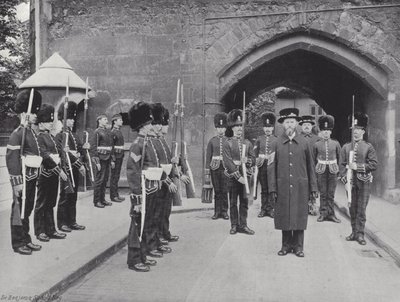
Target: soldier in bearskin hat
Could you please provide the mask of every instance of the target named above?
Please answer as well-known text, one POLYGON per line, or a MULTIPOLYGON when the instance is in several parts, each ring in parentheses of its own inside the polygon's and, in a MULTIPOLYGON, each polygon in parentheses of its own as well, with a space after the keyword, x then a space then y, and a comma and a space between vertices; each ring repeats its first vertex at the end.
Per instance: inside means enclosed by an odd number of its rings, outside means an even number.
MULTIPOLYGON (((312 130, 315 124, 315 119, 313 116, 307 115, 303 115, 300 120, 299 124, 301 127, 301 133, 306 140, 307 140, 311 147, 312 149, 314 145, 320 138, 320 137, 312 132, 312 130)), ((316 200, 311 195, 309 202, 309 214, 315 216, 317 215, 317 211, 316 200)))
POLYGON ((227 126, 227 114, 222 112, 216 114, 214 117, 214 125, 218 134, 210 139, 207 146, 206 157, 206 162, 205 177, 207 180, 211 175, 211 180, 214 190, 214 215, 210 218, 215 219, 222 218, 228 221, 229 217, 227 213, 228 209, 227 190, 227 178, 224 172, 225 170, 223 164, 223 146, 227 140, 225 133, 227 126))
POLYGON ((233 109, 227 116, 228 125, 232 128, 233 136, 226 141, 223 146, 223 161, 225 169, 225 173, 228 178, 228 196, 230 207, 230 213, 231 227, 230 234, 235 234, 239 232, 252 235, 256 233, 247 226, 248 205, 248 198, 245 189, 245 178, 249 175, 243 175, 243 172, 241 168, 242 162, 249 170, 255 163, 255 158, 252 143, 246 139, 243 140, 243 146, 241 140, 244 135, 243 130, 243 114, 241 109, 233 109), (242 152, 245 145, 245 154, 242 152), (237 204, 239 199, 239 210, 237 204))
POLYGON ((155 195, 159 188, 160 184, 157 179, 147 180, 146 173, 150 173, 154 168, 158 168, 159 165, 156 151, 148 136, 154 134, 152 122, 153 118, 150 105, 143 102, 139 102, 132 107, 129 112, 130 126, 133 130, 138 132, 138 136, 131 145, 127 162, 127 179, 130 190, 131 208, 130 214, 131 218, 131 222, 128 237, 128 255, 127 262, 129 269, 141 272, 146 272, 150 270, 150 266, 156 265, 156 260, 147 259, 146 255, 153 257, 162 257, 163 253, 150 248, 154 245, 154 236, 152 236, 153 229, 151 223, 152 222, 147 210, 152 207, 155 202, 155 195), (142 210, 142 203, 145 199, 146 206, 142 210), (140 232, 143 227, 143 233, 140 232), (145 180, 145 184, 141 183, 145 180), (144 192, 142 188, 145 188, 144 192))
POLYGON ((321 222, 325 220, 329 220, 340 224, 340 220, 336 217, 334 209, 334 198, 337 182, 337 176, 339 171, 340 153, 341 148, 338 141, 331 139, 331 134, 334 127, 334 117, 330 115, 320 116, 318 121, 321 139, 315 143, 313 149, 316 166, 315 170, 317 175, 317 179, 320 196, 320 215, 317 221, 321 222))
POLYGON ((111 201, 116 202, 122 202, 126 198, 119 196, 118 188, 118 184, 120 177, 121 169, 124 156, 124 138, 122 133, 120 129, 123 124, 123 119, 121 114, 114 114, 111 120, 112 122, 112 127, 111 132, 113 140, 113 147, 115 158, 115 163, 114 168, 111 169, 110 188, 110 197, 111 201))
POLYGON ((110 206, 113 204, 105 200, 105 193, 107 182, 108 182, 110 166, 113 170, 115 167, 115 156, 113 148, 113 138, 111 132, 108 128, 108 117, 104 114, 100 114, 97 118, 97 128, 94 132, 91 138, 91 154, 92 160, 97 168, 97 172, 95 178, 93 201, 95 207, 99 208, 103 208, 106 206, 110 206))
POLYGON ((55 139, 50 132, 53 130, 54 115, 55 108, 51 105, 44 104, 37 114, 37 122, 39 126, 39 132, 37 136, 37 140, 41 151, 41 155, 43 159, 41 168, 41 172, 37 185, 38 191, 35 209, 34 222, 35 234, 38 240, 45 242, 49 241, 51 238, 56 239, 64 239, 67 234, 57 232, 54 217, 54 209, 57 200, 59 181, 59 176, 63 181, 67 181, 67 175, 61 168, 61 162, 55 139))
POLYGON ((254 152, 256 157, 256 164, 259 170, 259 180, 261 184, 261 210, 257 217, 268 216, 272 218, 274 217, 274 209, 270 199, 269 198, 269 194, 267 176, 268 158, 270 158, 271 150, 271 145, 276 139, 274 132, 276 118, 274 114, 269 112, 267 112, 262 114, 261 118, 263 126, 264 135, 258 137, 255 144, 254 148, 254 152))
MULTIPOLYGON (((376 152, 373 145, 363 139, 368 123, 368 115, 359 112, 354 114, 354 129, 351 129, 354 143, 348 143, 343 146, 341 150, 340 176, 343 183, 347 184, 347 169, 352 169, 351 196, 350 212, 352 232, 346 239, 348 241, 357 241, 361 246, 366 244, 364 236, 364 232, 366 220, 366 208, 369 200, 370 192, 370 188, 373 177, 371 172, 376 170, 378 164, 376 152), (350 151, 353 151, 353 159, 350 158, 350 151)), ((350 115, 349 121, 353 120, 350 115)))
POLYGON ((82 148, 87 150, 91 147, 89 143, 82 144, 81 140, 77 136, 73 131, 77 116, 77 104, 69 101, 66 110, 66 119, 64 122, 64 110, 65 102, 60 104, 58 111, 58 120, 65 123, 66 129, 56 135, 56 140, 59 153, 64 163, 63 168, 69 179, 66 181, 62 179, 60 181, 60 190, 57 213, 57 224, 59 229, 64 232, 70 232, 73 230, 84 230, 85 226, 78 224, 76 221, 77 212, 76 207, 78 196, 78 184, 79 174, 86 176, 85 166, 83 164, 83 155, 82 148), (71 163, 71 168, 66 163, 66 157, 68 156, 71 163), (72 185, 72 175, 74 180, 75 186, 72 185))
POLYGON ((15 112, 20 116, 21 125, 12 132, 7 145, 6 159, 6 163, 13 191, 13 199, 11 215, 11 237, 12 247, 15 252, 25 255, 29 255, 34 251, 41 250, 41 245, 33 244, 29 232, 29 218, 34 206, 37 179, 41 162, 40 151, 37 141, 36 135, 30 126, 35 123, 37 119, 36 115, 41 106, 41 97, 40 93, 32 89, 33 95, 31 107, 31 111, 28 113, 30 94, 30 90, 23 90, 17 95, 15 105, 15 112), (24 213, 22 213, 22 204, 23 192, 25 192, 25 204, 24 213), (25 174, 25 182, 22 180, 25 174))
POLYGON ((293 251, 297 257, 304 257, 304 231, 307 227, 308 213, 308 201, 311 194, 315 199, 317 196, 317 184, 312 150, 307 140, 296 132, 297 124, 300 119, 298 108, 285 108, 280 111, 279 123, 283 124, 284 130, 283 134, 271 145, 271 157, 268 163, 268 183, 270 195, 275 204, 274 220, 275 224, 275 229, 282 230, 282 246, 277 255, 284 256, 293 251))

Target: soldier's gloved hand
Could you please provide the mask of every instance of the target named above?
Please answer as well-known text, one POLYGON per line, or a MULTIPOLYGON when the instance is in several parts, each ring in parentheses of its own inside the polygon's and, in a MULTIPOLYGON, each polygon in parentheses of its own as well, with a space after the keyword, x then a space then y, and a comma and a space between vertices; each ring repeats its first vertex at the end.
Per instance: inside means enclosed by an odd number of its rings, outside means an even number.
POLYGON ((115 161, 111 161, 111 169, 114 169, 115 167, 115 161))
POLYGON ((245 184, 245 180, 243 176, 241 176, 238 180, 238 182, 242 183, 240 184, 245 184))
POLYGON ((140 203, 139 205, 135 205, 134 207, 134 211, 137 212, 141 212, 142 206, 140 203))
POLYGON ((276 203, 277 199, 277 193, 275 192, 270 192, 269 194, 270 200, 274 203, 276 203))
POLYGON ((15 195, 19 197, 20 196, 22 195, 23 186, 24 185, 21 184, 13 186, 13 191, 15 195))
POLYGON ((178 190, 177 186, 172 182, 171 182, 168 187, 169 191, 169 192, 174 193, 176 193, 178 190))
POLYGON ((181 180, 184 184, 188 184, 190 183, 190 179, 189 176, 188 176, 184 174, 182 174, 181 179, 181 180))
POLYGON ((86 142, 87 143, 84 143, 82 147, 84 149, 88 149, 86 150, 90 149, 90 143, 86 142))
POLYGON ((314 191, 312 192, 311 193, 311 197, 315 199, 318 198, 318 192, 314 191))
POLYGON ((96 164, 96 167, 99 172, 101 169, 101 165, 100 164, 96 164))
POLYGON ((82 165, 79 169, 79 171, 83 177, 84 176, 86 175, 86 170, 84 165, 82 165))
POLYGON ((69 146, 65 146, 63 150, 65 151, 63 152, 67 152, 66 153, 70 151, 70 150, 69 146))
POLYGON ((60 178, 64 181, 67 181, 68 177, 64 171, 62 169, 61 172, 59 174, 60 178))
POLYGON ((256 159, 256 163, 257 167, 260 167, 263 163, 264 159, 259 157, 256 159))
POLYGON ((179 162, 179 158, 178 157, 174 157, 171 159, 171 163, 174 164, 178 164, 179 162))
POLYGON ((241 160, 242 165, 243 164, 247 164, 248 158, 246 157, 242 157, 241 160))
POLYGON ((350 169, 353 170, 357 170, 357 164, 355 163, 350 163, 349 166, 350 169))

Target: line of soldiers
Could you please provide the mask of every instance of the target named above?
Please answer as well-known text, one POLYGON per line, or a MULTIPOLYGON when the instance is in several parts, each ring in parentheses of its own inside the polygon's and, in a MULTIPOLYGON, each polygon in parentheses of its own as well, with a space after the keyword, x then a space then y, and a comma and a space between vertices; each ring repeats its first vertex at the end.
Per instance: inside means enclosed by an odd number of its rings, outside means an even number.
POLYGON ((215 212, 211 219, 223 218, 229 219, 227 211, 229 201, 231 227, 230 234, 240 232, 251 235, 255 233, 247 225, 248 201, 244 178, 251 177, 250 173, 243 173, 243 164, 247 165, 247 171, 251 171, 254 166, 258 171, 256 179, 261 185, 261 210, 257 217, 267 216, 274 218, 275 228, 282 231, 282 246, 277 255, 284 256, 291 252, 300 257, 304 257, 304 231, 307 227, 308 214, 315 215, 315 199, 320 195, 320 215, 316 221, 321 222, 327 220, 340 223, 334 212, 334 198, 337 180, 347 183, 347 170, 354 176, 351 184, 352 200, 350 207, 352 233, 345 239, 349 241, 355 241, 365 246, 364 231, 366 219, 365 213, 370 193, 370 184, 372 180, 372 173, 377 167, 377 157, 374 147, 363 139, 368 123, 368 115, 361 113, 354 113, 353 143, 347 143, 341 148, 339 142, 331 138, 332 131, 334 127, 334 118, 329 115, 321 116, 318 121, 320 132, 319 136, 312 133, 312 128, 315 123, 312 116, 299 116, 299 110, 295 108, 281 109, 278 121, 285 130, 279 138, 274 135, 276 116, 268 111, 261 116, 264 134, 258 137, 253 148, 249 140, 240 140, 243 134, 242 111, 234 108, 229 114, 217 113, 213 119, 218 134, 208 142, 206 157, 206 179, 210 174, 215 193, 215 212), (233 137, 227 138, 224 133, 229 126, 233 132, 233 137), (350 151, 355 153, 350 161, 350 151), (237 199, 240 201, 239 211, 237 207, 237 199), (298 131, 299 124, 302 130, 298 131))

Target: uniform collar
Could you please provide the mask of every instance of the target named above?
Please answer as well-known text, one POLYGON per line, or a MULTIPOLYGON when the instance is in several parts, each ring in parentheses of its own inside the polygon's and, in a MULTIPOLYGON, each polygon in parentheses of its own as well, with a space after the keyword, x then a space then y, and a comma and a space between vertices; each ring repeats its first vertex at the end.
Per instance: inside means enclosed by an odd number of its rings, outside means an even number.
POLYGON ((297 132, 293 132, 295 133, 292 139, 291 140, 285 132, 284 132, 282 136, 283 138, 283 142, 284 144, 290 141, 292 141, 298 143, 298 136, 297 132))

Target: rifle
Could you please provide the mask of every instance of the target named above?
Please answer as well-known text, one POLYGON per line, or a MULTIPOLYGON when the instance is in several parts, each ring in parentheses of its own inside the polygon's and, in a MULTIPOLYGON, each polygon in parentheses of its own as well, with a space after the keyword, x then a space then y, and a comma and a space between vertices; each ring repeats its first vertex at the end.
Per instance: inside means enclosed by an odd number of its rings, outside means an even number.
POLYGON ((255 164, 254 175, 253 192, 253 199, 256 200, 257 198, 257 192, 258 176, 258 166, 256 165, 255 164))
POLYGON ((139 238, 142 242, 142 238, 144 227, 146 212, 146 180, 145 175, 143 172, 143 167, 145 152, 147 135, 145 135, 144 140, 142 153, 141 162, 141 181, 142 197, 141 216, 141 221, 140 234, 139 238))
MULTIPOLYGON (((245 90, 243 93, 243 108, 242 115, 243 127, 241 139, 242 151, 241 157, 242 159, 246 157, 246 145, 244 139, 244 135, 245 117, 246 117, 245 110, 245 97, 246 99, 245 90)), ((246 163, 242 162, 242 171, 243 175, 246 194, 249 194, 249 187, 247 175, 247 170, 246 163)))
POLYGON ((24 125, 22 132, 22 137, 20 153, 22 170, 23 186, 21 200, 21 220, 24 219, 25 210, 26 198, 26 167, 25 162, 24 149, 26 134, 26 128, 28 124, 31 113, 33 102, 34 93, 34 89, 32 88, 30 92, 28 107, 25 117, 25 121, 23 121, 23 125, 24 125))
POLYGON ((345 187, 347 191, 348 206, 350 207, 352 202, 352 192, 353 174, 353 170, 349 168, 349 164, 353 163, 354 157, 354 129, 355 125, 354 112, 354 94, 352 97, 352 115, 351 136, 351 148, 349 154, 349 163, 347 166, 346 178, 346 182, 345 187))
MULTIPOLYGON (((62 154, 65 156, 62 156, 63 162, 63 167, 65 171, 70 171, 70 176, 67 180, 65 190, 66 188, 67 193, 74 193, 75 183, 73 172, 71 161, 68 152, 64 150, 62 150, 62 154)), ((64 136, 62 146, 62 148, 68 148, 69 136, 67 125, 68 108, 69 88, 69 77, 67 77, 67 80, 66 93, 64 105, 63 122, 63 128, 64 136)))
MULTIPOLYGON (((178 128, 179 108, 179 103, 180 83, 180 79, 178 79, 177 87, 177 91, 176 102, 174 105, 174 124, 172 142, 172 148, 171 146, 172 155, 174 158, 178 158, 178 153, 177 132, 178 128)), ((178 188, 177 193, 173 193, 173 205, 176 206, 180 206, 182 205, 180 184, 180 179, 179 175, 178 164, 174 162, 173 167, 173 171, 174 171, 173 175, 178 175, 178 179, 174 177, 172 179, 174 183, 177 187, 178 188)))
POLYGON ((189 179, 190 179, 190 183, 186 184, 186 197, 189 198, 195 198, 195 192, 194 181, 192 172, 188 159, 187 151, 187 147, 184 136, 184 114, 183 93, 183 86, 181 83, 180 90, 180 94, 181 98, 180 101, 180 105, 181 115, 180 120, 181 142, 181 155, 182 159, 181 164, 181 170, 183 174, 188 175, 189 179))
MULTIPOLYGON (((84 128, 85 130, 83 131, 84 137, 84 142, 88 144, 89 137, 89 133, 86 131, 87 127, 87 120, 88 100, 88 87, 89 89, 88 82, 88 78, 86 78, 86 92, 84 102, 84 111, 83 122, 84 128)), ((84 152, 86 159, 87 164, 86 167, 89 172, 90 179, 92 183, 93 184, 95 180, 94 178, 94 174, 93 170, 91 157, 89 152, 90 151, 86 149, 84 152)), ((86 190, 86 175, 84 178, 84 190, 86 190)))

